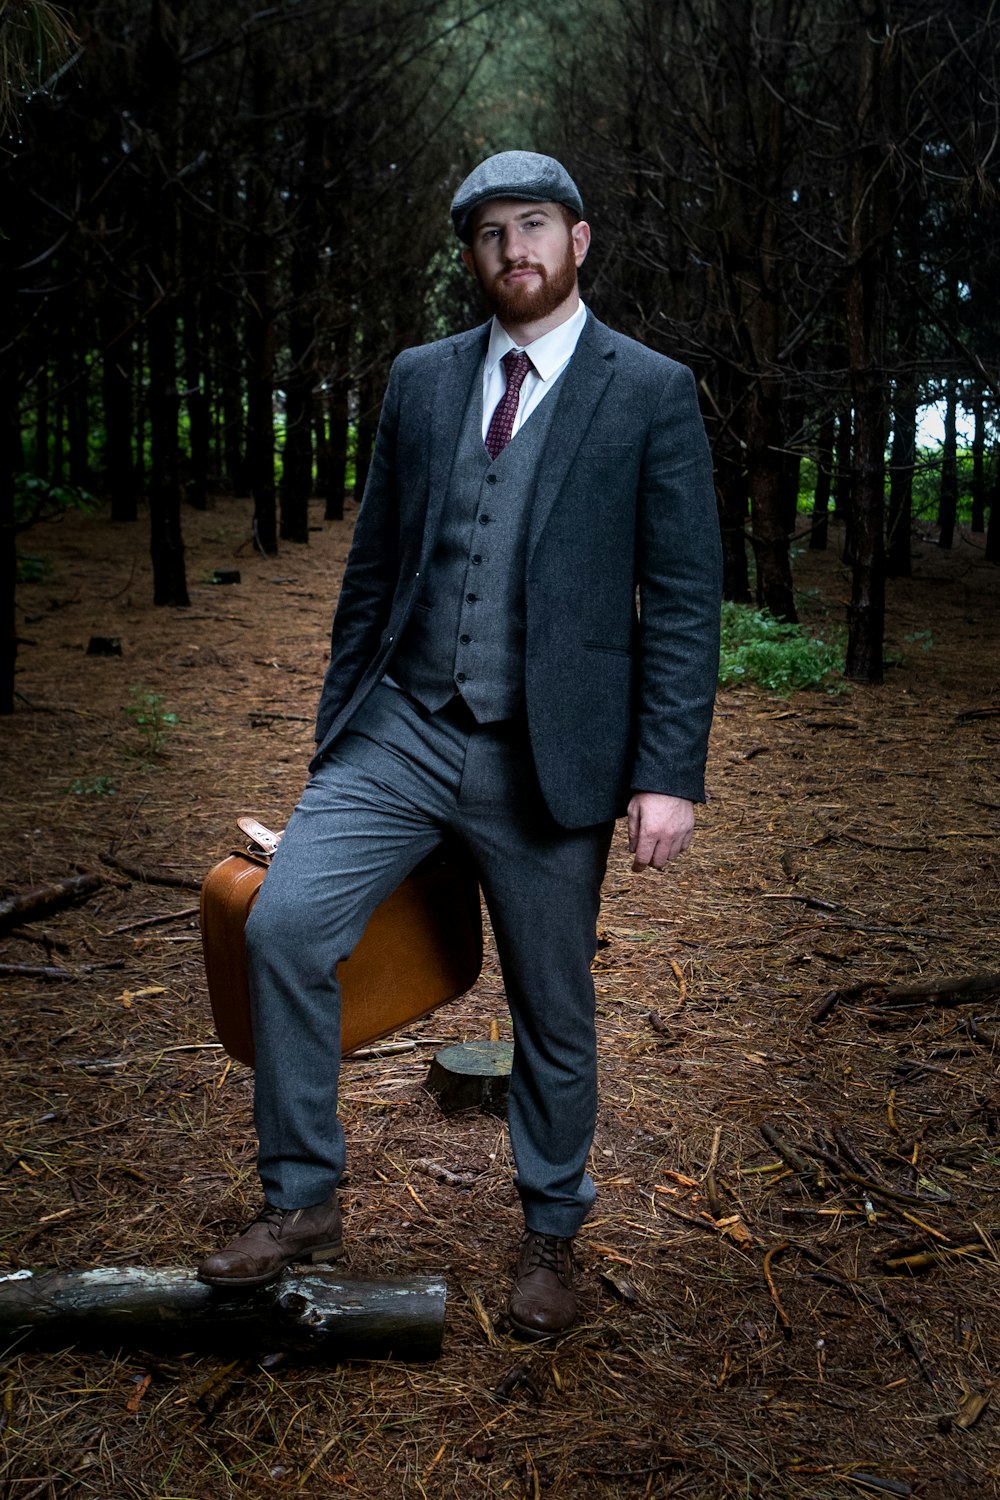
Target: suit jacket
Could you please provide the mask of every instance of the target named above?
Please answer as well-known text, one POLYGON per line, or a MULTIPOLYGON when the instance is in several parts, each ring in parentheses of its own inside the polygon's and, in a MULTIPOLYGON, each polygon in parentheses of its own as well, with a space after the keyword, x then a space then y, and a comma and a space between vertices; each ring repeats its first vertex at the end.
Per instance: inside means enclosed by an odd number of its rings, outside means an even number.
MULTIPOLYGON (((606 327, 590 314, 570 363, 547 400, 557 403, 530 505, 525 584, 526 616, 525 697, 531 747, 543 795, 556 821, 569 829, 620 816, 632 790, 659 791, 700 801, 718 666, 721 560, 712 467, 691 371, 606 327)), ((315 767, 386 671, 413 609, 433 546, 466 403, 474 381, 480 380, 490 324, 402 354, 392 366, 365 493, 333 623, 330 660, 318 710, 315 767)))

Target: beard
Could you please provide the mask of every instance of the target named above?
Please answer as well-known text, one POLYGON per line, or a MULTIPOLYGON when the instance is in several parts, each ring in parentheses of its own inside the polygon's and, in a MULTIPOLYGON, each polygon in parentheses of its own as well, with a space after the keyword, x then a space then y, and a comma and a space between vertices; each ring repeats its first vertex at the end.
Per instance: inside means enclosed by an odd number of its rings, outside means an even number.
POLYGON ((513 263, 491 280, 479 278, 485 300, 490 311, 495 314, 503 325, 531 323, 543 319, 553 312, 572 294, 577 282, 577 270, 573 244, 569 241, 563 262, 551 273, 539 264, 527 261, 513 263), (502 277, 514 269, 531 269, 541 278, 537 284, 506 284, 502 277))

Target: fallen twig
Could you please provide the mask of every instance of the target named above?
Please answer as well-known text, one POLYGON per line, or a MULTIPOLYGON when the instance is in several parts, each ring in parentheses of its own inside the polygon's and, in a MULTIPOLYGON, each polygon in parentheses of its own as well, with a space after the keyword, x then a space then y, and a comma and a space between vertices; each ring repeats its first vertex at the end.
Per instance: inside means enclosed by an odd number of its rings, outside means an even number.
POLYGON ((73 970, 56 966, 22 964, 18 963, 0 963, 0 976, 39 978, 49 980, 73 980, 84 974, 113 969, 124 968, 124 959, 81 965, 73 970))
POLYGON ((200 891, 202 882, 190 876, 173 875, 133 863, 109 852, 100 855, 102 862, 143 883, 168 886, 200 891))
POLYGON ((814 1169, 797 1150, 782 1138, 774 1127, 766 1122, 760 1126, 761 1134, 765 1140, 778 1154, 786 1164, 796 1172, 804 1176, 814 1176, 814 1169))
POLYGON ((112 930, 112 935, 119 935, 145 928, 167 924, 171 922, 198 916, 200 909, 196 906, 191 906, 176 912, 168 913, 133 921, 122 925, 112 930))
POLYGON ((764 1257, 763 1270, 769 1293, 777 1314, 785 1337, 791 1337, 792 1330, 791 1321, 785 1311, 779 1297, 771 1269, 774 1259, 788 1247, 789 1242, 785 1241, 769 1249, 764 1257))
POLYGON ((84 874, 67 878, 51 885, 32 889, 18 896, 10 897, 0 903, 0 935, 24 921, 31 921, 48 915, 77 901, 86 899, 100 888, 103 883, 101 877, 95 874, 84 874))
POLYGON ((801 1149, 808 1155, 826 1164, 841 1178, 861 1188, 865 1191, 893 1202, 902 1203, 912 1206, 945 1205, 952 1201, 951 1195, 932 1196, 910 1194, 884 1185, 876 1180, 850 1170, 835 1154, 820 1147, 804 1143, 801 1149))

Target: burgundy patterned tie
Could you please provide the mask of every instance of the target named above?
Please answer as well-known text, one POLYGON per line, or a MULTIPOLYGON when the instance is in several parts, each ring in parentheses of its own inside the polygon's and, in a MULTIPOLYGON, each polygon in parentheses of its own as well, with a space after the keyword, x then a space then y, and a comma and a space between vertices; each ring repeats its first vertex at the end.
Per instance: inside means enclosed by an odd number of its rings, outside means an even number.
POLYGON ((525 376, 532 367, 530 359, 524 351, 509 350, 501 359, 506 379, 506 391, 493 412, 484 444, 493 460, 511 440, 519 399, 519 392, 525 376))

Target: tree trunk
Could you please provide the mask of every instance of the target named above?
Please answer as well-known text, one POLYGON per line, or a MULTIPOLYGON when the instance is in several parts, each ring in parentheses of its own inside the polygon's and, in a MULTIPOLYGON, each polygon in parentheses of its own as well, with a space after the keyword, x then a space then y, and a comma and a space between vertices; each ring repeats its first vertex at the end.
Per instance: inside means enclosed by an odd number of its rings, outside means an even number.
POLYGON ((322 159, 323 121, 315 116, 307 120, 300 162, 300 185, 295 222, 295 234, 290 253, 291 313, 289 331, 289 368, 284 383, 286 395, 286 420, 281 502, 281 539, 306 544, 309 539, 309 501, 313 492, 313 405, 317 382, 316 329, 320 231, 318 210, 323 178, 322 159))
POLYGON ((779 412, 775 392, 764 392, 759 386, 750 398, 751 418, 747 428, 753 436, 748 443, 748 468, 750 476, 752 528, 751 538, 757 569, 756 595, 758 604, 781 620, 793 623, 797 620, 790 566, 788 533, 785 529, 782 502, 782 462, 779 412))
POLYGON ((779 361, 782 323, 782 257, 780 207, 784 193, 785 117, 784 85, 790 0, 777 0, 755 19, 757 34, 755 41, 766 61, 767 86, 762 85, 751 102, 751 134, 756 136, 760 198, 752 228, 742 228, 748 251, 746 274, 752 288, 746 302, 745 317, 751 343, 753 370, 747 408, 746 435, 752 528, 751 539, 757 566, 757 602, 783 621, 796 622, 783 472, 785 439, 783 415, 784 378, 779 361))
POLYGON ((802 399, 787 395, 783 404, 782 421, 785 445, 781 455, 781 498, 783 526, 790 542, 795 538, 798 522, 798 506, 802 464, 801 441, 801 431, 805 414, 802 399))
POLYGON ((893 428, 890 473, 890 486, 887 537, 887 572, 889 577, 910 577, 912 572, 911 555, 912 501, 917 419, 917 400, 915 390, 897 388, 893 414, 893 428))
POLYGON ((51 457, 49 471, 53 485, 58 486, 64 484, 64 417, 65 413, 64 394, 64 385, 68 377, 65 366, 62 362, 57 360, 54 369, 56 389, 53 406, 51 457))
POLYGON ((150 545, 154 584, 154 604, 158 606, 188 606, 189 600, 187 589, 181 524, 178 427, 179 407, 176 374, 175 323, 171 304, 165 298, 150 312, 148 320, 150 451, 151 470, 149 487, 150 545))
POLYGON ((834 519, 836 523, 844 525, 850 512, 853 477, 852 472, 853 437, 852 424, 852 410, 848 407, 843 409, 838 416, 835 449, 834 478, 834 519))
POLYGON ((379 387, 372 372, 367 372, 360 385, 359 400, 356 434, 355 467, 355 500, 361 501, 370 466, 380 406, 379 387))
POLYGON ((179 123, 179 67, 175 28, 182 26, 182 5, 168 10, 163 0, 154 0, 150 14, 149 73, 160 89, 150 114, 154 137, 160 148, 149 186, 149 214, 151 226, 150 279, 158 294, 147 318, 149 377, 150 461, 149 504, 154 606, 188 606, 180 507, 179 395, 177 387, 177 344, 175 283, 177 250, 177 210, 174 198, 172 160, 179 123))
POLYGON ((110 498, 111 518, 113 522, 134 522, 137 518, 137 480, 133 450, 133 364, 132 341, 128 310, 110 290, 105 299, 101 322, 102 396, 105 440, 104 451, 105 484, 110 498))
POLYGON ((744 604, 751 602, 746 536, 749 514, 746 473, 743 466, 741 449, 738 443, 723 443, 716 450, 716 473, 723 561, 723 597, 728 601, 744 604))
POLYGON ((49 416, 50 412, 48 368, 46 362, 41 362, 36 381, 37 396, 36 411, 34 471, 37 477, 43 479, 47 478, 49 469, 49 416))
POLYGON ((849 261, 845 292, 845 329, 855 417, 854 465, 850 517, 852 588, 848 614, 847 677, 872 683, 882 682, 885 584, 884 527, 884 459, 886 436, 886 398, 884 360, 884 325, 892 218, 888 169, 881 134, 887 129, 884 72, 899 50, 891 38, 874 38, 860 20, 855 26, 858 141, 849 175, 849 261))
POLYGON ((253 114, 257 125, 248 175, 248 229, 246 245, 245 282, 248 303, 246 319, 247 400, 246 479, 254 501, 253 531, 256 548, 266 555, 277 555, 278 548, 275 481, 275 444, 273 402, 276 334, 273 277, 273 249, 269 224, 272 186, 266 174, 269 142, 265 119, 271 105, 273 75, 271 66, 259 47, 253 63, 253 114))
POLYGON ((957 393, 955 379, 949 378, 946 387, 944 438, 942 447, 937 522, 939 530, 938 544, 941 548, 950 549, 953 545, 958 503, 957 442, 957 393))
POLYGON ((973 405, 974 413, 973 462, 971 508, 971 531, 976 534, 982 534, 985 528, 986 489, 985 476, 985 455, 986 427, 983 395, 977 389, 973 405))
POLYGON ((1000 563, 1000 449, 995 454, 995 472, 989 508, 989 520, 986 535, 985 558, 991 562, 1000 563))
POLYGON ((832 485, 832 470, 835 415, 831 410, 823 415, 817 437, 816 462, 816 482, 814 492, 810 541, 810 550, 825 550, 828 543, 829 504, 832 485))
POLYGON ((75 330, 76 340, 75 372, 67 393, 68 445, 68 474, 70 484, 88 491, 92 483, 89 459, 89 369, 86 356, 90 346, 90 340, 84 328, 79 327, 75 330))
POLYGON ((15 599, 17 568, 14 498, 15 448, 14 429, 18 419, 17 363, 13 352, 9 350, 0 363, 0 716, 13 713, 17 644, 15 599))
MULTIPOLYGON (((203 355, 201 311, 201 298, 192 291, 186 298, 183 316, 184 370, 190 448, 188 482, 186 488, 186 499, 194 509, 204 511, 207 507, 208 476, 211 446, 211 415, 203 355)), ((188 256, 198 253, 188 245, 188 256)))
POLYGON ((344 501, 347 485, 347 473, 349 425, 348 378, 342 368, 344 361, 338 356, 336 370, 330 383, 329 400, 329 428, 325 493, 325 519, 330 520, 340 520, 344 513, 344 501))
POLYGON ((79 1272, 17 1272, 0 1277, 0 1334, 18 1347, 134 1346, 182 1351, 197 1347, 215 1352, 243 1351, 262 1353, 283 1350, 328 1360, 396 1358, 403 1361, 433 1359, 441 1352, 447 1291, 444 1282, 426 1277, 380 1282, 347 1280, 316 1272, 304 1276, 286 1272, 271 1286, 251 1291, 226 1292, 201 1283, 191 1271, 164 1268, 103 1267, 79 1272))

